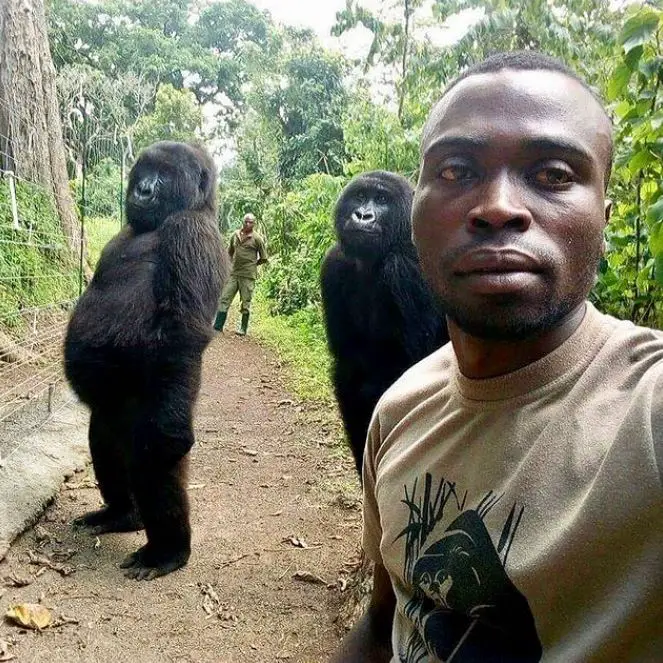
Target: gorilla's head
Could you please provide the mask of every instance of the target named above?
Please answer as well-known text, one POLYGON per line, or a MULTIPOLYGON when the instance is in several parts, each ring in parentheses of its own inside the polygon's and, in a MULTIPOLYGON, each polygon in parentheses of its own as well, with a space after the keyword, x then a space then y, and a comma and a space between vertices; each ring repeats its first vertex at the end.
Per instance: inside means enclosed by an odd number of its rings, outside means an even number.
POLYGON ((345 187, 336 205, 335 224, 337 235, 345 253, 363 259, 378 259, 391 250, 409 245, 411 241, 411 225, 410 218, 413 194, 413 187, 407 180, 399 175, 384 171, 372 171, 356 177, 345 187))
POLYGON ((139 156, 130 172, 126 200, 126 210, 127 220, 137 232, 155 230, 170 214, 187 210, 216 210, 216 171, 213 161, 203 147, 194 144, 165 141, 155 143, 144 150, 139 156))

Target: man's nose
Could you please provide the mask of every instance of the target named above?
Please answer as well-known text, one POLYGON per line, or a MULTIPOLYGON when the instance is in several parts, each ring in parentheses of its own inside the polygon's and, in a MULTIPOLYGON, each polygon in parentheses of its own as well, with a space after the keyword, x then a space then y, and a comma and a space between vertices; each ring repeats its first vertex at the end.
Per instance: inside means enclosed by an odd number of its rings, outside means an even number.
POLYGON ((467 220, 469 230, 476 233, 507 229, 523 232, 528 229, 532 221, 532 215, 523 202, 522 197, 521 184, 507 173, 500 173, 486 181, 485 185, 477 192, 479 199, 477 203, 468 213, 467 220))

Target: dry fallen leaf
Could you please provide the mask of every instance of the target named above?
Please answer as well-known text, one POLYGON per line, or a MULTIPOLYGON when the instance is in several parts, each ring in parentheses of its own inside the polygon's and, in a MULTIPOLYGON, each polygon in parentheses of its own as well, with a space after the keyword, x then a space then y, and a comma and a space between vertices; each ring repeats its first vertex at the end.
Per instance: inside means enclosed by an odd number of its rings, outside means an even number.
POLYGON ((36 525, 34 529, 35 537, 37 543, 41 546, 48 544, 55 540, 55 537, 47 529, 40 525, 36 525))
POLYGON ((75 569, 72 567, 67 565, 54 562, 44 555, 38 555, 29 549, 27 552, 29 558, 30 564, 39 565, 46 567, 59 573, 65 577, 74 573, 75 569))
POLYGON ((6 613, 7 618, 20 626, 31 629, 37 630, 41 630, 51 625, 54 620, 50 611, 42 605, 36 604, 25 603, 23 604, 17 604, 10 606, 6 613))

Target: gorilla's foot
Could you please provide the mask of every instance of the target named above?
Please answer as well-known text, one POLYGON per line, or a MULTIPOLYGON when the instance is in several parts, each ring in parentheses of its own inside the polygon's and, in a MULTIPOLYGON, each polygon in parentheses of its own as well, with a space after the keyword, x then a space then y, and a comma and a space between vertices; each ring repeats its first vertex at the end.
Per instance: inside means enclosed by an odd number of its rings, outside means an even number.
POLYGON ((190 549, 164 551, 154 550, 149 543, 127 557, 120 564, 120 568, 126 569, 125 576, 137 580, 151 580, 170 573, 186 565, 190 555, 190 549))
POLYGON ((138 513, 134 510, 118 510, 105 506, 98 510, 89 512, 78 518, 73 521, 72 526, 76 529, 83 530, 93 535, 96 535, 113 532, 123 532, 138 531, 145 528, 138 513))

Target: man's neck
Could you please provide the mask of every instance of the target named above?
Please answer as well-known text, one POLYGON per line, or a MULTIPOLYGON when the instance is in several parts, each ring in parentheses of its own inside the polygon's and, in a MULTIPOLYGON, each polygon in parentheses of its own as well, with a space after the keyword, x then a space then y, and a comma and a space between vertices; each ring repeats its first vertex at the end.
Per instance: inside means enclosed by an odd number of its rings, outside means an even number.
POLYGON ((557 348, 572 335, 582 322, 586 309, 586 303, 584 302, 566 316, 560 325, 536 337, 514 341, 497 341, 482 339, 464 332, 451 319, 447 320, 451 340, 461 373, 470 379, 483 379, 500 376, 522 368, 542 358, 557 348))

